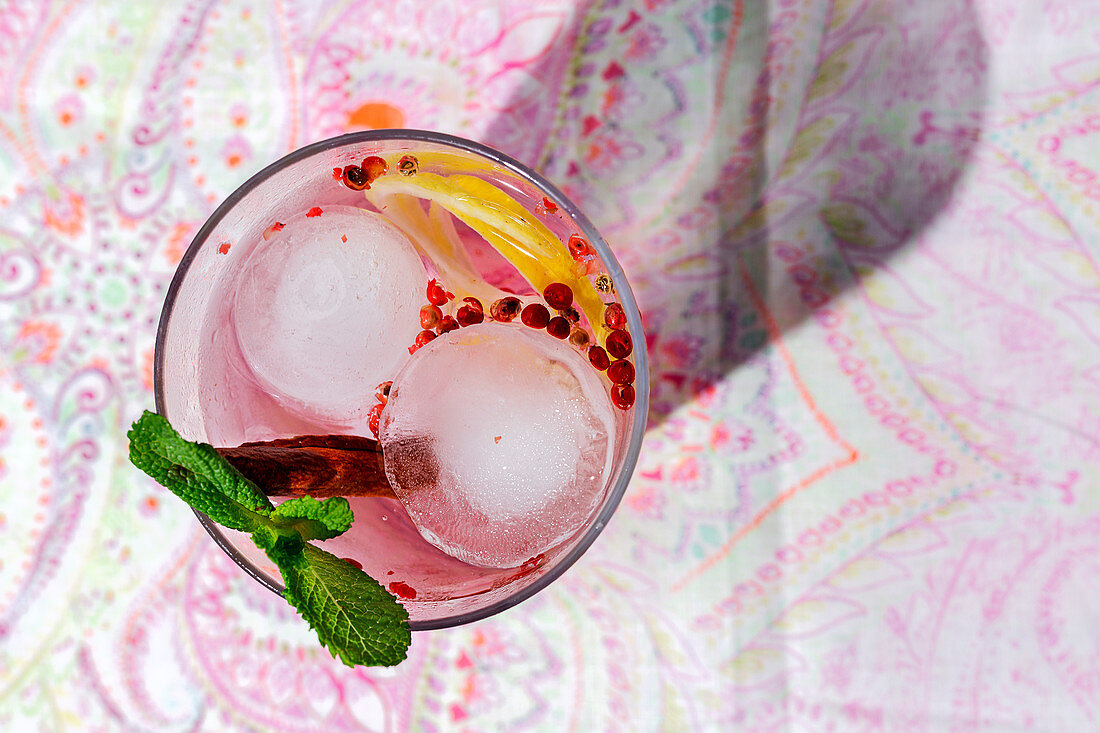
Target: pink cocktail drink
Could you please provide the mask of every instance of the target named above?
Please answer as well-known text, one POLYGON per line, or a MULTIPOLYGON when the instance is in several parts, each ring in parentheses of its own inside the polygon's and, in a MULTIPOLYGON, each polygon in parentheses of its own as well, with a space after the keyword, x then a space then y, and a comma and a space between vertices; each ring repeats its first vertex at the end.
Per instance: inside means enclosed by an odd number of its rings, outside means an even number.
MULTIPOLYGON (((351 531, 325 543, 325 548, 358 564, 404 601, 415 630, 453 625, 501 611, 547 585, 586 549, 614 511, 635 462, 647 403, 645 352, 637 310, 622 272, 591 224, 553 187, 519 164, 476 144, 430 133, 390 131, 351 135, 305 148, 258 174, 216 211, 188 251, 171 289, 158 336, 156 371, 158 408, 185 437, 223 446, 301 435, 343 434, 380 437, 396 498, 348 496, 356 517, 351 531), (389 397, 375 397, 380 385, 392 381, 389 397)), ((236 561, 271 589, 280 589, 278 570, 247 539, 203 521, 208 530, 236 561)))

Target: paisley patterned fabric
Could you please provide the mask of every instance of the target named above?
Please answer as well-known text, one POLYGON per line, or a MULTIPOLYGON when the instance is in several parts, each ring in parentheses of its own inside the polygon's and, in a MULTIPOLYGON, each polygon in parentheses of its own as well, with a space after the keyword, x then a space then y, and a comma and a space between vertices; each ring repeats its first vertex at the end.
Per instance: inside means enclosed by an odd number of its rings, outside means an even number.
POLYGON ((1100 389, 1100 55, 1095 44, 1100 10, 1084 0, 431 0, 83 2, 0 0, 0 731, 879 730, 1091 730, 1100 727, 1100 389), (643 309, 652 364, 652 413, 639 467, 616 518, 582 560, 550 588, 511 611, 468 627, 416 634, 409 659, 395 669, 347 669, 330 659, 286 604, 239 571, 203 533, 189 512, 127 464, 125 428, 151 401, 154 324, 176 263, 211 209, 261 166, 308 142, 368 126, 434 129, 484 141, 540 169, 591 215, 622 261, 643 309))

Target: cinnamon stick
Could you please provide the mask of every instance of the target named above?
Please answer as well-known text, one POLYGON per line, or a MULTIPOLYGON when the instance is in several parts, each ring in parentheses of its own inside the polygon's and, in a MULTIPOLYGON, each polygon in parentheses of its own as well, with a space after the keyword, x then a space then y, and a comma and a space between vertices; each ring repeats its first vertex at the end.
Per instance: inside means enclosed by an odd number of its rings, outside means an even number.
POLYGON ((246 443, 234 448, 217 448, 218 452, 269 496, 292 497, 307 495, 320 499, 334 496, 357 497, 395 497, 384 471, 381 448, 376 441, 364 437, 340 435, 312 435, 268 441, 246 443))

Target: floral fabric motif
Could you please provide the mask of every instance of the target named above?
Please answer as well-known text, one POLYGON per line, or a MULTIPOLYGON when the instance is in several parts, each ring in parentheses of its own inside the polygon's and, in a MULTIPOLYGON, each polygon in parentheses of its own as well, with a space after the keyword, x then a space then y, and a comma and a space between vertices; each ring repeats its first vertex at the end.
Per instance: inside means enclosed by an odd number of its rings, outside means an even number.
POLYGON ((1093 33, 1100 16, 1087 2, 840 0, 636 0, 253 2, 57 3, 8 0, 0 9, 0 730, 782 730, 1095 729, 1100 723, 1094 589, 1100 579, 1100 397, 1100 186, 1094 161, 1100 144, 1100 81, 1093 33), (636 475, 616 517, 583 559, 552 587, 513 610, 472 626, 416 635, 409 660, 393 670, 351 670, 331 661, 283 603, 235 568, 191 517, 127 464, 124 428, 151 402, 153 341, 159 310, 176 264, 210 210, 258 168, 303 144, 351 130, 388 125, 432 129, 482 140, 542 170, 590 215, 620 258, 642 307, 652 364, 650 425, 636 475))

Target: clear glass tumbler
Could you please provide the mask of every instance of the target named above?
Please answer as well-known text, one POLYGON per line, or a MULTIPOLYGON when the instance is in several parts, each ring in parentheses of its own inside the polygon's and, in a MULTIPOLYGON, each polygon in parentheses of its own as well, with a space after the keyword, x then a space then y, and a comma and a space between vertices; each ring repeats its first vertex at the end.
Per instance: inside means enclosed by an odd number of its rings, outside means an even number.
MULTIPOLYGON (((588 273, 603 291, 622 306, 632 343, 636 398, 632 408, 619 412, 610 473, 601 505, 588 522, 572 536, 528 566, 506 569, 476 567, 456 560, 424 542, 395 498, 352 498, 356 520, 351 532, 321 545, 338 556, 353 557, 384 585, 395 580, 417 590, 416 598, 403 597, 414 630, 442 628, 479 620, 514 606, 549 585, 586 551, 615 512, 635 466, 645 428, 649 389, 646 350, 639 311, 619 263, 591 223, 559 190, 530 168, 481 144, 439 133, 411 130, 381 130, 354 133, 309 145, 264 168, 227 198, 198 232, 179 265, 166 298, 157 333, 154 376, 156 407, 185 438, 223 446, 326 431, 281 411, 242 364, 226 319, 226 300, 231 300, 242 265, 269 225, 314 207, 345 205, 372 208, 362 193, 334 181, 334 172, 377 155, 393 162, 410 155, 410 164, 442 176, 461 174, 482 178, 509 195, 565 243, 575 234, 588 243, 595 257, 588 273)), ((199 513, 198 518, 212 538, 243 569, 272 591, 283 592, 278 571, 245 535, 221 528, 199 513)), ((500 256, 459 221, 455 226, 479 275, 517 293, 533 290, 521 280, 508 281, 500 256)))

